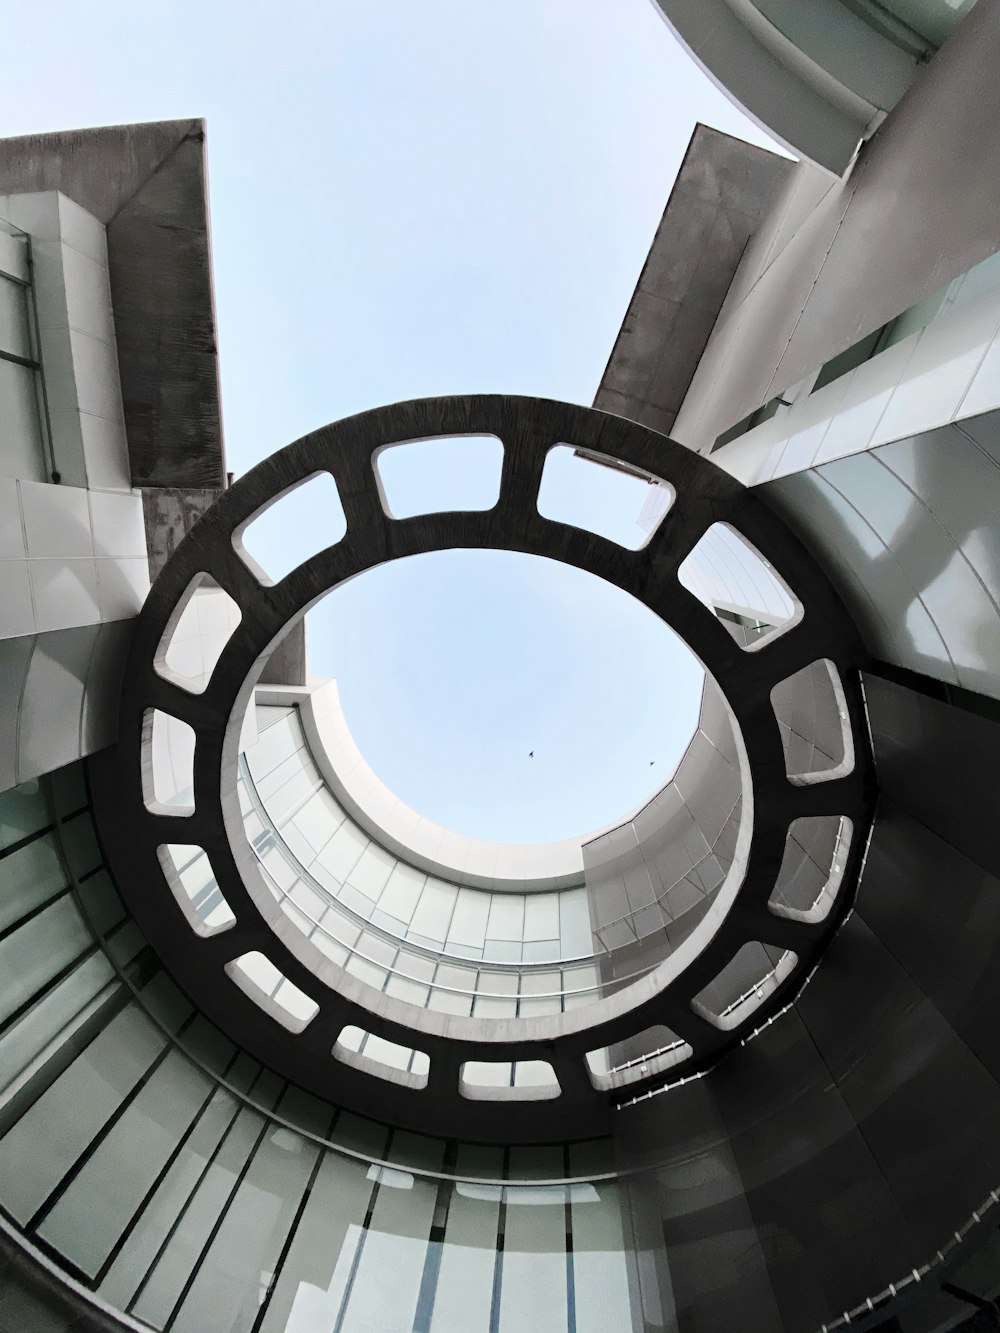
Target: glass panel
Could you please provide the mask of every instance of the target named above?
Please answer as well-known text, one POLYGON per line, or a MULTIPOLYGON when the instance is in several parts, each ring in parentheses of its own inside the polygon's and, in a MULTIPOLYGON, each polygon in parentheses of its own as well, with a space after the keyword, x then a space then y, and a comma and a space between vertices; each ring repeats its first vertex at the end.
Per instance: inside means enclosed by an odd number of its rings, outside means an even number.
MULTIPOLYGON (((144 1286, 161 1247, 165 1244, 176 1223, 182 1218, 200 1182, 209 1169, 240 1111, 237 1099, 224 1089, 217 1089, 196 1119, 190 1137, 186 1140, 143 1211, 140 1224, 133 1229, 98 1287, 100 1294, 120 1308, 127 1309, 144 1286)), ((241 1091, 253 1089, 255 1097, 261 1089, 253 1083, 261 1068, 246 1055, 240 1055, 227 1073, 228 1082, 241 1091)))
POLYGON ((373 903, 378 901, 395 864, 395 859, 381 848, 369 842, 348 876, 349 883, 373 903))
MULTIPOLYGON (((373 1166, 368 1175, 378 1181, 373 1199, 369 1229, 362 1239, 358 1265, 346 1305, 343 1329, 376 1329, 391 1333, 409 1333, 413 1328, 423 1276, 438 1189, 436 1181, 418 1177, 406 1171, 389 1171, 373 1166), (387 1283, 386 1274, 392 1273, 392 1281, 387 1283)), ((398 1132, 393 1137, 392 1159, 434 1170, 440 1169, 443 1145, 398 1132)))
POLYGON ((0 859, 0 931, 7 929, 27 913, 66 887, 67 881, 58 852, 54 834, 46 834, 0 859))
POLYGON ((0 1199, 19 1222, 25 1224, 72 1167, 79 1156, 122 1103, 164 1047, 166 1039, 134 1002, 117 1015, 43 1094, 0 1141, 0 1199))
MULTIPOLYGON (((487 1333, 491 1326, 491 1310, 497 1261, 497 1240, 502 1191, 501 1186, 483 1186, 457 1183, 450 1192, 429 1333, 454 1333, 458 1330, 467 1330, 471 1333, 487 1333)), ((498 1177, 502 1174, 503 1152, 498 1148, 463 1146, 458 1149, 456 1169, 459 1174, 483 1177, 498 1177)))
POLYGON ((0 793, 0 850, 51 824, 47 803, 39 781, 35 779, 0 793))
POLYGON ((447 944, 451 946, 464 945, 481 950, 485 939, 491 895, 469 890, 460 893, 455 908, 449 932, 447 944))
POLYGON ((326 871, 341 883, 345 882, 365 849, 369 844, 369 840, 353 823, 345 820, 332 837, 323 850, 321 861, 326 871))
POLYGON ((208 1096, 212 1085, 181 1052, 170 1052, 53 1208, 39 1230, 40 1236, 87 1274, 94 1277, 208 1096))
POLYGON ((0 974, 5 980, 0 999, 0 1023, 7 1021, 18 1009, 32 1001, 41 989, 64 968, 94 945, 93 939, 72 899, 64 896, 56 901, 0 941, 0 974))
POLYGON ((561 894, 559 904, 561 957, 569 959, 576 957, 589 957, 594 951, 592 924, 587 892, 584 887, 561 894))
POLYGON ((76 1028, 91 1016, 90 1007, 98 995, 113 983, 115 975, 104 954, 97 954, 86 959, 54 988, 35 1002, 27 1012, 0 1037, 0 1092, 13 1083, 42 1052, 51 1041, 68 1041, 76 1028))
POLYGON ((102 863, 102 859, 89 813, 84 812, 64 822, 61 829, 62 849, 72 873, 80 878, 88 874, 102 863))
MULTIPOLYGON (((249 1169, 241 1181, 172 1327, 174 1333, 238 1333, 252 1326, 321 1149, 288 1129, 271 1125, 257 1144, 249 1169)), ((303 1094, 289 1091, 279 1104, 277 1112, 297 1122, 308 1103, 303 1094)))
POLYGON ((486 938, 510 941, 521 941, 524 929, 524 896, 519 894, 505 895, 495 894, 491 896, 486 938))
MULTIPOLYGON (((589 1184, 572 1186, 570 1190, 572 1245, 572 1266, 576 1333, 632 1333, 631 1305, 629 1296, 626 1245, 623 1229, 621 1193, 614 1181, 599 1181, 589 1184)), ((614 1163, 597 1146, 587 1144, 570 1147, 570 1175, 579 1176, 612 1169, 614 1163)))
MULTIPOLYGON (((196 1269, 215 1228, 269 1124, 258 1114, 244 1107, 231 1122, 207 1167, 176 1219, 177 1225, 151 1271, 130 1312, 161 1329, 176 1307, 192 1274, 196 1269)), ((265 1074, 254 1090, 257 1097, 268 1087, 273 1101, 280 1087, 275 1079, 265 1083, 265 1074)))
POLYGON ((294 827, 302 835, 314 855, 322 849, 342 822, 344 817, 343 812, 336 808, 326 789, 320 789, 297 810, 293 818, 294 827))
MULTIPOLYGON (((246 759, 261 799, 266 799, 288 776, 301 770, 304 761, 291 762, 286 774, 276 782, 267 781, 268 777, 284 762, 290 761, 303 742, 297 718, 289 713, 267 727, 259 730, 257 742, 247 750, 246 759)), ((266 710, 258 708, 258 716, 266 710)))
MULTIPOLYGON (((350 1280, 375 1182, 371 1179, 368 1164, 329 1153, 326 1152, 260 1328, 260 1333, 307 1333, 335 1327, 350 1280)), ((338 1139, 352 1138, 349 1146, 381 1156, 385 1133, 370 1125, 364 1138, 347 1134, 348 1125, 356 1118, 342 1115, 334 1131, 338 1139)))
MULTIPOLYGON (((561 1330, 568 1326, 566 1239, 566 1214, 567 1192, 565 1186, 505 1187, 504 1245, 498 1333, 519 1333, 533 1326, 539 1310, 545 1310, 546 1329, 561 1330)), ((563 1175, 562 1148, 554 1149, 511 1149, 508 1174, 512 1178, 557 1178, 563 1175)))
POLYGON ((82 880, 77 887, 77 902, 83 916, 90 929, 105 945, 109 945, 111 939, 120 929, 128 929, 125 907, 107 871, 103 867, 82 880))
POLYGON ((555 893, 527 894, 525 899, 523 937, 525 941, 548 941, 559 940, 559 895, 555 893))

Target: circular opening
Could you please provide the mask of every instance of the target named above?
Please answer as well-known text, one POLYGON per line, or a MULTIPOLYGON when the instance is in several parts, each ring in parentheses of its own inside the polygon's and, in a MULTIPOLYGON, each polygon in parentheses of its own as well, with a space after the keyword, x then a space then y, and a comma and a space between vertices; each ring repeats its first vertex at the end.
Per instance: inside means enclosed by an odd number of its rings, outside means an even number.
POLYGON ((432 822, 470 837, 505 843, 541 843, 569 838, 619 822, 669 782, 697 726, 705 672, 692 652, 666 624, 634 598, 596 576, 545 558, 507 551, 453 550, 395 560, 368 571, 327 595, 308 614, 309 676, 335 676, 345 716, 359 750, 383 784, 400 800, 432 822))

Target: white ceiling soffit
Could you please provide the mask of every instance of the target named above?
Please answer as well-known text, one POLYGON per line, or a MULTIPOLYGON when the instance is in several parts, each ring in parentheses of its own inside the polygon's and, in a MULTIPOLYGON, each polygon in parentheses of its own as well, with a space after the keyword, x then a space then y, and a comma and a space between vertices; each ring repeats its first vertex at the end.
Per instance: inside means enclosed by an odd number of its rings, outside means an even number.
POLYGON ((735 0, 652 0, 676 36, 711 79, 756 122, 795 153, 840 176, 848 167, 860 140, 871 133, 906 90, 919 68, 914 59, 874 30, 838 0, 814 0, 807 6, 735 0), (781 12, 781 28, 761 11, 766 8, 781 12))

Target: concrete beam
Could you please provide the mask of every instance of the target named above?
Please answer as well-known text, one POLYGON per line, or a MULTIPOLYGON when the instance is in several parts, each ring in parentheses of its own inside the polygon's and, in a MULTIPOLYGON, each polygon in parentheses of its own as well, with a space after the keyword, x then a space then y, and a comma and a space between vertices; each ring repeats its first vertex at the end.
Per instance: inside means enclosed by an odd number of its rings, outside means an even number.
POLYGON ((747 245, 795 163, 700 124, 695 129, 594 400, 594 407, 629 418, 666 434, 670 432, 747 245))
POLYGON ((193 119, 24 136, 0 141, 0 195, 58 189, 107 226, 108 258, 132 481, 134 486, 219 487, 225 480, 205 166, 205 122, 193 119))

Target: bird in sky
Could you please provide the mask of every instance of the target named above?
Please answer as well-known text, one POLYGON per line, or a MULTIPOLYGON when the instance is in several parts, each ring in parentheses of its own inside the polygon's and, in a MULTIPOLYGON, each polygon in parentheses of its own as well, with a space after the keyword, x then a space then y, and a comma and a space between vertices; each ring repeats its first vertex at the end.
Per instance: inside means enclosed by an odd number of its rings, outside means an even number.
POLYGON ((529 752, 529 758, 533 758, 534 756, 534 752, 533 750, 529 752))

